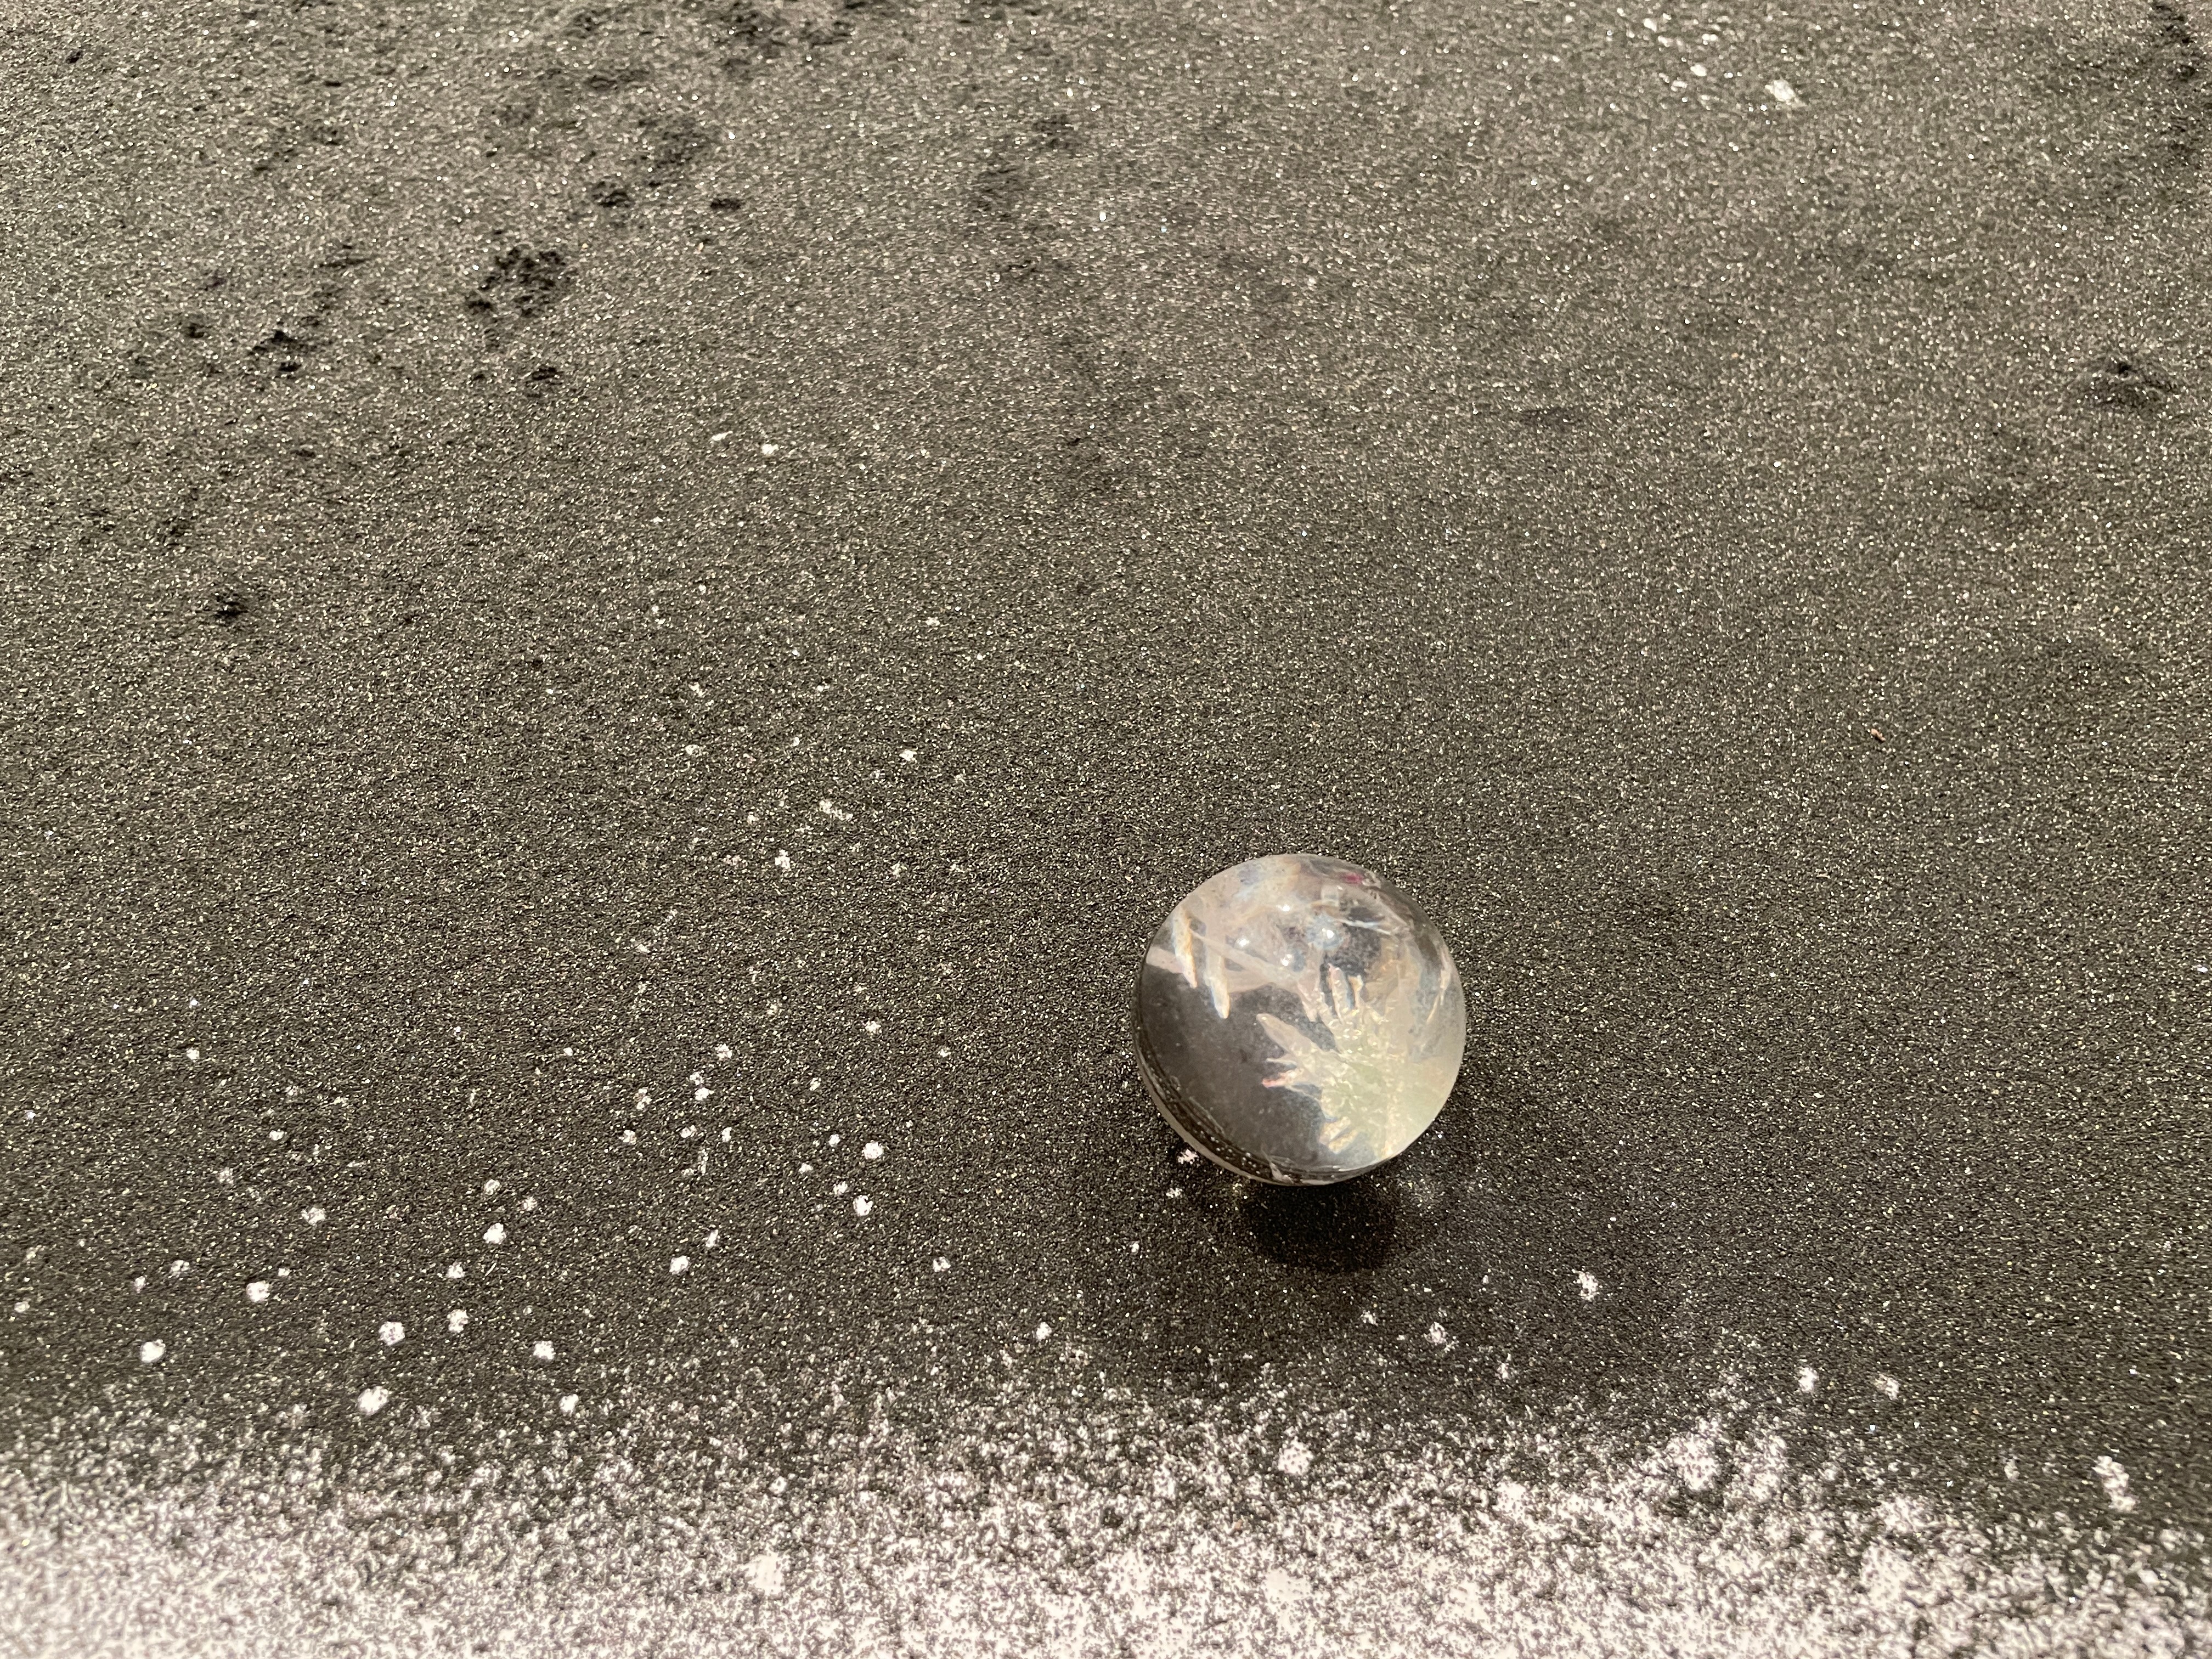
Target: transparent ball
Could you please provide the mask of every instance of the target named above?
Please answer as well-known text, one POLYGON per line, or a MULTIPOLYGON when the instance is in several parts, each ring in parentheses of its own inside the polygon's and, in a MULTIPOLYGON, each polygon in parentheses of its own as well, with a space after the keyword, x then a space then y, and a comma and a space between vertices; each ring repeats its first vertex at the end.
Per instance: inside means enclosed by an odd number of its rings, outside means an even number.
POLYGON ((1433 1121, 1451 1091, 1464 1053, 1467 1012, 1459 975, 1442 936, 1411 902, 1380 877, 1349 863, 1302 854, 1257 858, 1220 872, 1188 894, 1162 922, 1139 971, 1134 1017, 1139 1066, 1155 1103, 1186 1140, 1211 1159, 1239 1174, 1283 1185, 1329 1183, 1360 1175, 1403 1152, 1433 1121))

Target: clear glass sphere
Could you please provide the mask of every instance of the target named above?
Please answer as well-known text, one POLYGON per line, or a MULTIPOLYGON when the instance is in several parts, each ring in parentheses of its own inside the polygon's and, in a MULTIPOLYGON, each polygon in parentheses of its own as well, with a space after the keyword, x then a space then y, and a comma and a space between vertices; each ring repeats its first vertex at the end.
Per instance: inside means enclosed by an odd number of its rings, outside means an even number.
POLYGON ((1305 854, 1257 858, 1220 872, 1190 892, 1171 910, 1154 938, 1139 975, 1134 1019, 1140 1068, 1154 1102, 1187 1141, 1212 1160, 1242 1175, 1285 1185, 1330 1183, 1360 1175, 1403 1152, 1432 1121, 1452 1089, 1464 1052, 1467 1012, 1459 975, 1442 936, 1411 902, 1380 877, 1352 864, 1305 854))

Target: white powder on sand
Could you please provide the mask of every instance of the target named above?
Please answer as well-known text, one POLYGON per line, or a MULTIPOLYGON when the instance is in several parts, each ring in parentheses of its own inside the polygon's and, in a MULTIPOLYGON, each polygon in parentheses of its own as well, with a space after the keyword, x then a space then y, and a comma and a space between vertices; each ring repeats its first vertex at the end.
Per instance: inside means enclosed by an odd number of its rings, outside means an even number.
POLYGON ((1996 1522, 1899 1486, 1882 1455, 1820 1449, 1801 1416, 1715 1397, 1662 1434, 1631 1434, 1574 1414, 1393 1443, 1353 1412, 1306 1413, 1288 1397, 1186 1411, 1017 1380, 947 1423, 939 1409, 909 1428, 890 1396, 857 1392, 811 1463, 718 1449, 673 1452, 665 1425, 697 1414, 630 1395, 597 1431, 570 1415, 450 1471, 396 1419, 353 1431, 386 1437, 380 1460, 339 1459, 300 1429, 287 1461, 233 1456, 150 1419, 82 1420, 43 1449, 0 1456, 0 1651, 88 1659, 160 1650, 183 1656, 702 1655, 1267 1656, 1329 1652, 1573 1659, 1662 1652, 1693 1659, 1879 1655, 2182 1656, 2212 1634, 2198 1534, 2115 1526, 2085 1470, 2086 1522, 2054 1515, 1996 1522))

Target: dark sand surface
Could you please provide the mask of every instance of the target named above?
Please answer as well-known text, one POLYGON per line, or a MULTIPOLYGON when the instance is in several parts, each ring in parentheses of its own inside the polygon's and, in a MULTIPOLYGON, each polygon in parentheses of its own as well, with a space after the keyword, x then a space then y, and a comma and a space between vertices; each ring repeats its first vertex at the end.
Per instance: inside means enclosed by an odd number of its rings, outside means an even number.
POLYGON ((1693 17, 1553 4, 907 3, 0 5, 0 1642, 34 1652, 2203 1652, 2212 1378, 2211 818, 2212 10, 2191 4, 1753 6, 1693 17), (1388 872, 1445 928, 1471 993, 1469 1058, 1445 1118, 1390 1172, 1327 1194, 1252 1191, 1186 1164, 1134 1083, 1125 1020, 1142 941, 1178 894, 1243 856, 1316 849, 1388 872))

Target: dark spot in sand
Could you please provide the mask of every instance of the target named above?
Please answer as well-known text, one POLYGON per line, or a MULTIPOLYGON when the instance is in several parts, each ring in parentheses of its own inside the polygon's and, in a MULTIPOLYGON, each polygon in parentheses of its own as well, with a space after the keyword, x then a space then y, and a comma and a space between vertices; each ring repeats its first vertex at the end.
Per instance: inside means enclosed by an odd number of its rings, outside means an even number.
POLYGON ((223 586, 211 592, 201 606, 202 614, 210 620, 219 624, 234 625, 246 620, 260 603, 258 596, 241 586, 223 586))
POLYGON ((1042 278, 1054 277, 1066 274, 1071 268, 1067 261, 1055 255, 1032 253, 1004 262, 998 268, 998 274, 1002 281, 1011 284, 1019 284, 1042 278))
MULTIPOLYGON (((506 300, 519 317, 533 317, 556 301, 573 283, 568 256, 557 248, 531 250, 514 245, 495 258, 490 271, 479 284, 481 294, 506 300)), ((494 301, 478 297, 468 302, 471 309, 492 310, 494 301)))
POLYGON ((970 206, 987 217, 1006 222, 1017 217, 1021 202, 1033 187, 1035 176, 1029 164, 1020 157, 993 157, 979 170, 969 193, 970 206))
POLYGON ((725 73, 742 79, 781 55, 787 45, 783 23, 778 17, 745 0, 714 0, 699 10, 702 25, 722 55, 720 66, 725 73))
POLYGON ((1563 431, 1580 423, 1585 412, 1578 407, 1571 405, 1542 405, 1524 407, 1517 410, 1516 417, 1521 424, 1533 429, 1547 431, 1563 431))
POLYGON ((670 183, 692 165, 714 142, 712 133, 700 121, 686 113, 671 116, 645 118, 639 125, 649 140, 650 149, 647 181, 650 185, 670 183))
POLYGON ((2089 401, 2106 407, 2144 411, 2154 410, 2179 387, 2177 381, 2158 364, 2139 353, 2120 352, 2106 355, 2094 365, 2083 387, 2089 401))

